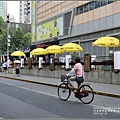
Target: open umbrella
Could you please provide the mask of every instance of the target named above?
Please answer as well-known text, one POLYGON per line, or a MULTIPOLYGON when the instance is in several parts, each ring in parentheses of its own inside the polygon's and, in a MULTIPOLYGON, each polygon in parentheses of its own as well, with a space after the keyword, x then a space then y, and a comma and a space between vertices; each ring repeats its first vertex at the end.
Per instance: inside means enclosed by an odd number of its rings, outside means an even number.
POLYGON ((10 55, 13 56, 27 56, 23 53, 25 52, 19 51, 15 51, 10 55))
POLYGON ((79 45, 75 43, 69 43, 65 44, 62 46, 61 47, 62 52, 76 52, 83 51, 82 47, 79 45))
POLYGON ((55 54, 62 53, 61 48, 61 46, 57 45, 53 45, 48 47, 47 46, 46 50, 48 54, 55 54))
POLYGON ((37 48, 33 50, 29 53, 32 55, 42 55, 47 54, 46 50, 42 48, 37 48))
POLYGON ((98 39, 94 42, 92 44, 93 46, 106 47, 116 47, 120 46, 120 44, 119 39, 118 39, 114 37, 110 37, 106 36, 107 37, 102 37, 98 39))

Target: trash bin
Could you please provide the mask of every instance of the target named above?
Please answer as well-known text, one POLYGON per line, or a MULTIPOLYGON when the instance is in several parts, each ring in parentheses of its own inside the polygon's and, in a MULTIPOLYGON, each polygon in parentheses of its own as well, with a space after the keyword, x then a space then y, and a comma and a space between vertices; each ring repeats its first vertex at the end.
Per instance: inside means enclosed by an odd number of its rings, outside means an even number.
POLYGON ((84 55, 84 71, 87 72, 91 71, 91 58, 90 53, 86 52, 84 55))

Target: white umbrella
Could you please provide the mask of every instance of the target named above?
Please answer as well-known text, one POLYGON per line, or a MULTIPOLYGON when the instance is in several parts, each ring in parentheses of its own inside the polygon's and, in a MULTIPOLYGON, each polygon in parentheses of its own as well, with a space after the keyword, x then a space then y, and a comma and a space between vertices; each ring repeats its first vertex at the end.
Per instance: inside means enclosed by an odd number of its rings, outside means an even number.
POLYGON ((14 63, 21 63, 20 60, 15 60, 14 63))

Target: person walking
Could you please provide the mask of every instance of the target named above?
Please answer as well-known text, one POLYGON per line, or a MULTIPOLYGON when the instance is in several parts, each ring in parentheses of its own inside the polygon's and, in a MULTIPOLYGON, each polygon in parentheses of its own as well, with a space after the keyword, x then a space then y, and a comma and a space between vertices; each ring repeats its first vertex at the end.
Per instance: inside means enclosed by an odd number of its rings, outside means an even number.
POLYGON ((7 70, 7 62, 4 61, 2 65, 3 71, 5 74, 7 70))

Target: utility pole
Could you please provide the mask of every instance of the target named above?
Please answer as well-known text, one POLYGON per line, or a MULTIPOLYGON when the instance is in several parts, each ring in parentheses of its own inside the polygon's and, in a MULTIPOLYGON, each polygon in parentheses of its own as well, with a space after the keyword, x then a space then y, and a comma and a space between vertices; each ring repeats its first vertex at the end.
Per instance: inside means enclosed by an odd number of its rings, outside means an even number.
POLYGON ((7 17, 6 22, 7 20, 7 65, 9 68, 9 50, 10 42, 9 29, 9 23, 10 15, 8 13, 7 17))

